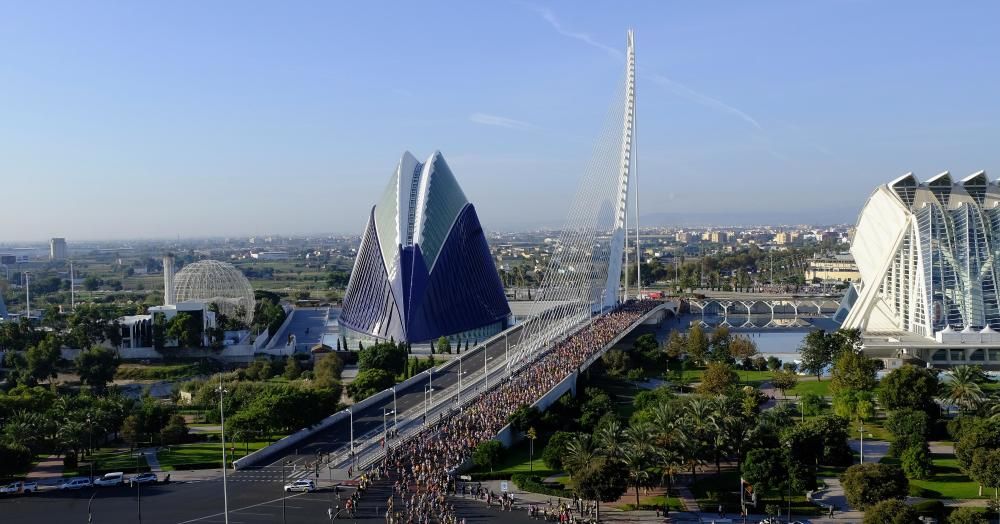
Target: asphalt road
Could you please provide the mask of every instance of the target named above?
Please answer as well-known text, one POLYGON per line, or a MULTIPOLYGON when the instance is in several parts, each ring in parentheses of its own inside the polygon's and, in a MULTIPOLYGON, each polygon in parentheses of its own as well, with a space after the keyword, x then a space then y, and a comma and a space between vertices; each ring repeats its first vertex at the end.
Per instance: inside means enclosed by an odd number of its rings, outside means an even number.
MULTIPOLYGON (((72 492, 44 492, 27 496, 0 497, 0 523, 60 524, 88 522, 88 505, 94 524, 133 524, 137 523, 168 524, 224 524, 222 486, 221 480, 163 484, 141 488, 141 497, 137 498, 135 489, 126 487, 89 489, 72 492)), ((329 522, 328 509, 342 506, 333 490, 325 489, 311 493, 284 493, 278 471, 273 479, 244 480, 230 479, 228 490, 230 524, 319 523, 329 522)), ((457 512, 470 523, 499 522, 527 523, 531 521, 524 511, 506 512, 486 508, 485 504, 460 497, 453 497, 457 512)), ((354 518, 342 513, 336 521, 384 523, 385 506, 391 487, 385 482, 368 491, 361 500, 358 512, 354 518)), ((338 494, 346 500, 354 490, 345 488, 338 494)))

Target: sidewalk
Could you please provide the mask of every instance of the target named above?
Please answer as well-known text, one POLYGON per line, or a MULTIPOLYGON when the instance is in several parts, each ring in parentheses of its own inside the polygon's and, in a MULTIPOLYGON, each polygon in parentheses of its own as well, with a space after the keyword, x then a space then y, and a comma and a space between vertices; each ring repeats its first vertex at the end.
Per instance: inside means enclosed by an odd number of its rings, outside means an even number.
POLYGON ((154 473, 158 473, 162 472, 158 459, 157 454, 157 448, 146 448, 139 451, 145 458, 147 464, 150 468, 150 471, 154 473))
POLYGON ((64 466, 62 457, 58 455, 50 455, 36 464, 26 476, 26 480, 42 483, 49 483, 62 478, 64 466))

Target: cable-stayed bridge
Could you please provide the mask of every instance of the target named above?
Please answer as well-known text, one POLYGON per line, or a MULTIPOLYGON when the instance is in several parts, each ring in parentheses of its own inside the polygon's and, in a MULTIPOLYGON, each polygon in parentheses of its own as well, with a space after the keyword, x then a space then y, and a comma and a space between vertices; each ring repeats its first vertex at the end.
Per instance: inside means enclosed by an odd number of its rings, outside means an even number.
MULTIPOLYGON (((237 462, 237 467, 271 470, 288 467, 295 471, 311 471, 319 481, 350 477, 384 457, 387 447, 397 449, 403 442, 432 438, 437 425, 497 407, 505 414, 521 405, 496 400, 514 398, 521 403, 538 403, 574 388, 576 374, 585 369, 636 327, 676 313, 679 303, 640 301, 639 275, 626 275, 629 212, 637 218, 638 192, 630 189, 637 176, 635 130, 636 118, 634 37, 630 30, 627 36, 624 81, 618 89, 606 119, 604 129, 584 173, 539 289, 534 294, 536 313, 520 324, 498 335, 452 361, 369 398, 328 418, 316 428, 306 429, 237 462), (544 378, 532 378, 545 369, 544 378)), ((501 427, 490 427, 489 432, 504 433, 501 427)), ((637 232, 635 253, 641 253, 637 232)))

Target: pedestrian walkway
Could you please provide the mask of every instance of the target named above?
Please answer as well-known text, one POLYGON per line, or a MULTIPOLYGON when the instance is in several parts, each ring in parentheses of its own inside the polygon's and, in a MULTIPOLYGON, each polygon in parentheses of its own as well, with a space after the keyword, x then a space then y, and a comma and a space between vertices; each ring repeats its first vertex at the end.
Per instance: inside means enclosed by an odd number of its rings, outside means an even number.
POLYGON ((29 480, 37 482, 43 482, 55 479, 62 479, 64 466, 62 457, 58 455, 50 455, 36 464, 29 472, 26 477, 29 480))
POLYGON ((140 451, 140 454, 144 456, 147 464, 150 468, 150 471, 154 473, 159 473, 163 471, 158 460, 156 448, 145 448, 140 451))
POLYGON ((693 494, 687 486, 678 486, 676 489, 677 494, 685 511, 695 513, 700 512, 701 509, 693 494))

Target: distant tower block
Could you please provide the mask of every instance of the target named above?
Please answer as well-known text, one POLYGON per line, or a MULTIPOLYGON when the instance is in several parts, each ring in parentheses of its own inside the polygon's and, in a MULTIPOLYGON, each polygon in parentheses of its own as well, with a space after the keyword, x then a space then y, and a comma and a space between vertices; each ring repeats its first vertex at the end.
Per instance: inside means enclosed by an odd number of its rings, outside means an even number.
POLYGON ((176 301, 175 298, 175 291, 174 282, 175 270, 174 255, 169 253, 163 257, 164 300, 164 305, 174 305, 176 301))
POLYGON ((64 260, 68 258, 67 246, 65 238, 50 238, 50 260, 64 260))

